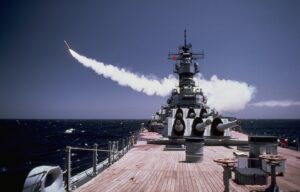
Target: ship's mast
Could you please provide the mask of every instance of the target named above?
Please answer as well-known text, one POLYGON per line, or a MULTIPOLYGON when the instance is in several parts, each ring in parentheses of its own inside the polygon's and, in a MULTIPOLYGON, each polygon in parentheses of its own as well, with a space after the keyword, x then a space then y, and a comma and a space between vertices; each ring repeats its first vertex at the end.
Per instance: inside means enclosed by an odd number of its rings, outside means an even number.
POLYGON ((179 75, 179 84, 180 92, 183 92, 188 93, 193 92, 193 87, 195 87, 195 83, 193 79, 194 75, 198 73, 199 72, 198 68, 198 64, 194 60, 202 59, 204 55, 203 53, 193 53, 191 49, 192 48, 192 44, 187 44, 187 39, 186 30, 184 30, 184 44, 183 46, 179 46, 179 49, 177 54, 169 54, 169 59, 175 60, 178 61, 175 66, 175 71, 173 71, 179 75))
POLYGON ((184 45, 186 48, 186 30, 184 30, 184 45))
POLYGON ((192 53, 192 44, 187 43, 187 37, 186 30, 184 30, 184 40, 183 45, 179 46, 178 53, 169 54, 169 59, 176 61, 175 68, 174 72, 178 74, 179 78, 179 90, 174 90, 171 97, 167 103, 171 106, 176 107, 196 108, 200 108, 203 104, 204 100, 203 95, 200 91, 196 91, 195 86, 195 82, 193 79, 198 72, 199 74, 198 65, 195 61, 203 58, 204 54, 202 53, 192 53))

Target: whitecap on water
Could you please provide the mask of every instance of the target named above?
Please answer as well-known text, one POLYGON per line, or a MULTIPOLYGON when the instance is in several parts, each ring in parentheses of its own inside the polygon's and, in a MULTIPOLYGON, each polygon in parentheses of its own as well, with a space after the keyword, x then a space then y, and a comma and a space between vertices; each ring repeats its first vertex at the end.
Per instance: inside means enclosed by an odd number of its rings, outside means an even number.
POLYGON ((74 132, 76 130, 74 128, 70 128, 70 129, 65 130, 65 133, 69 134, 74 132))
POLYGON ((2 171, 0 172, 6 172, 8 169, 6 167, 2 167, 0 170, 2 171))

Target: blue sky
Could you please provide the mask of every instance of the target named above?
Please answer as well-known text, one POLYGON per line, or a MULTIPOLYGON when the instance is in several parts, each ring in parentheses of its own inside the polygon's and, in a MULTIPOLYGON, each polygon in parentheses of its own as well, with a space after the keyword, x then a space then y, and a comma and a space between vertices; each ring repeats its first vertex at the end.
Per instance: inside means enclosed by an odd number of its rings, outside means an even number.
MULTIPOLYGON (((221 78, 243 81, 258 88, 253 102, 272 100, 300 100, 299 76, 300 66, 300 2, 288 0, 240 1, 235 0, 177 1, 62 1, 0 1, 0 21, 1 25, 0 36, 0 118, 79 118, 83 119, 114 118, 149 118, 167 98, 147 95, 132 90, 95 74, 92 70, 85 68, 69 55, 63 41, 67 40, 73 49, 86 56, 111 64, 128 69, 133 72, 148 75, 152 74, 162 79, 172 73, 174 64, 166 58, 169 51, 176 51, 178 46, 183 43, 183 30, 188 29, 188 41, 192 43, 194 51, 204 50, 205 58, 200 63, 201 73, 207 78, 216 75, 221 78)), ((300 106, 280 107, 259 107, 249 106, 242 111, 230 114, 242 118, 300 118, 300 106)))

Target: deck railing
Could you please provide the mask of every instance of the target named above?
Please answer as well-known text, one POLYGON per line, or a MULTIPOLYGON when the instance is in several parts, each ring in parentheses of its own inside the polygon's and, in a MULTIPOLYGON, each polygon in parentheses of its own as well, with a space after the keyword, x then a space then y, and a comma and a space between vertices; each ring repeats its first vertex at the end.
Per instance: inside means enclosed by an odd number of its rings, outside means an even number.
POLYGON ((132 134, 130 137, 122 139, 118 141, 108 141, 108 149, 104 149, 98 148, 98 144, 94 143, 93 148, 74 147, 68 146, 66 147, 65 170, 64 172, 65 176, 65 187, 67 191, 71 191, 75 189, 83 184, 92 178, 119 159, 131 149, 137 139, 137 136, 132 134), (92 161, 90 164, 89 168, 73 176, 72 175, 72 155, 74 151, 88 151, 92 152, 92 161), (103 152, 108 154, 107 158, 99 163, 98 162, 98 152, 103 152))

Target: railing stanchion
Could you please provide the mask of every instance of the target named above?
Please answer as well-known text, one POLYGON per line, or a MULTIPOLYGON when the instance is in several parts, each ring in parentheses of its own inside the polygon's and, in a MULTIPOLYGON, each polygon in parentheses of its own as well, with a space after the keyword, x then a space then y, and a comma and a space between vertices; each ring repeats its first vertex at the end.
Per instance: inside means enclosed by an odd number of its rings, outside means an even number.
POLYGON ((129 138, 129 149, 133 148, 132 147, 132 134, 129 138))
POLYGON ((112 141, 112 146, 111 150, 112 154, 112 159, 111 160, 113 164, 114 162, 114 150, 115 146, 114 148, 115 143, 116 142, 112 141))
POLYGON ((94 176, 97 175, 97 150, 98 146, 95 142, 94 146, 93 157, 93 172, 94 176))
POLYGON ((134 143, 134 135, 132 133, 131 138, 131 149, 133 147, 134 143))
POLYGON ((126 154, 125 153, 125 140, 126 139, 122 138, 122 155, 126 154))
POLYGON ((117 139, 116 144, 116 159, 119 159, 119 141, 117 139))
POLYGON ((66 177, 66 189, 67 191, 71 191, 71 147, 67 146, 66 149, 66 170, 67 168, 66 177))
POLYGON ((109 161, 109 165, 113 164, 112 163, 112 143, 113 142, 109 141, 109 155, 108 159, 109 161))
POLYGON ((112 146, 113 150, 112 148, 113 154, 113 160, 112 160, 114 164, 115 160, 115 153, 116 143, 117 142, 113 141, 113 148, 112 146))

